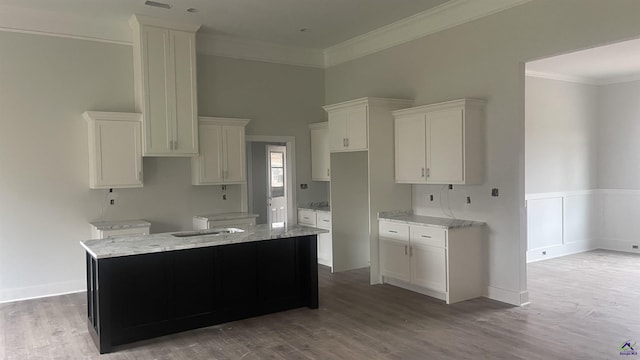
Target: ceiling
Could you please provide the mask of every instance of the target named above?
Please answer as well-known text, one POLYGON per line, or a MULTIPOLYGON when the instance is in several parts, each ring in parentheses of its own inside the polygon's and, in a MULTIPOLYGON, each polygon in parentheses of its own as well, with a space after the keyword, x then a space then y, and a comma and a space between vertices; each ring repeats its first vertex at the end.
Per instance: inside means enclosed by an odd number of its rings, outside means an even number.
POLYGON ((145 0, 0 0, 0 7, 22 12, 38 12, 42 16, 54 14, 59 18, 82 18, 97 24, 119 22, 125 25, 133 13, 169 19, 177 21, 202 24, 201 32, 235 37, 267 42, 286 46, 319 49, 323 49, 384 26, 451 1, 445 0, 235 0, 155 0, 171 5, 171 9, 156 8, 144 5, 145 0), (187 8, 195 8, 199 12, 192 13, 186 12, 187 8))
POLYGON ((529 75, 579 82, 598 85, 636 80, 640 80, 640 39, 636 39, 557 56, 534 61, 527 63, 526 68, 529 75))

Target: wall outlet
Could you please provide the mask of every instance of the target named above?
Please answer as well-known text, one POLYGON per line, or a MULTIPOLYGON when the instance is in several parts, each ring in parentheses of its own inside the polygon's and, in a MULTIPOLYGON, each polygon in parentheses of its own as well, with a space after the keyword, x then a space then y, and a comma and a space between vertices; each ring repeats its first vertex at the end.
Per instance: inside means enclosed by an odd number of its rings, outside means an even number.
POLYGON ((547 252, 546 251, 542 251, 542 255, 547 255, 547 252))
POLYGON ((432 203, 434 200, 434 195, 432 194, 429 195, 429 199, 432 203))
POLYGON ((466 204, 471 204, 471 198, 472 197, 468 196, 466 198, 466 204))
POLYGON ((639 248, 640 247, 636 244, 633 244, 632 247, 632 249, 638 250, 639 248))
POLYGON ((453 185, 451 184, 449 184, 448 187, 449 190, 452 190, 453 189, 453 185))
POLYGON ((492 188, 491 192, 491 196, 497 197, 499 196, 499 192, 498 188, 492 188))

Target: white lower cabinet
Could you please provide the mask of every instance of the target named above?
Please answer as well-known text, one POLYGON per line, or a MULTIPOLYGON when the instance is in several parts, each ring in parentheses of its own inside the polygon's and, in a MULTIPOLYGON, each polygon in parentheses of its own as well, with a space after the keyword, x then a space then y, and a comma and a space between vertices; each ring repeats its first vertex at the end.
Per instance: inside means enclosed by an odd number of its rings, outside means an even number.
POLYGON ((486 254, 484 242, 484 227, 477 226, 449 229, 385 221, 380 220, 379 225, 380 255, 380 266, 383 282, 405 288, 444 300, 447 304, 465 300, 484 295, 486 286, 485 271, 486 254))
POLYGON ((302 225, 317 227, 322 229, 329 230, 329 233, 319 234, 317 240, 317 255, 318 263, 333 268, 333 248, 331 228, 331 212, 327 211, 307 209, 298 209, 298 223, 302 225))

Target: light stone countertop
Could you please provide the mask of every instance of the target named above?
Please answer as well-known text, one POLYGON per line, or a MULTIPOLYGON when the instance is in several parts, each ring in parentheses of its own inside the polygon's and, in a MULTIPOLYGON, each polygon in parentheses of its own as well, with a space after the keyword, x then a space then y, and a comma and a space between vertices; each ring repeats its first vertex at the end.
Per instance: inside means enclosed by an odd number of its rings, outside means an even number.
MULTIPOLYGON (((251 242, 275 239, 314 235, 329 232, 322 229, 300 225, 284 225, 280 227, 262 224, 248 227, 233 227, 243 229, 245 232, 214 235, 200 235, 188 237, 176 237, 171 234, 189 233, 193 231, 186 231, 135 236, 127 236, 115 238, 86 240, 80 242, 83 247, 93 258, 100 259, 178 250, 251 242)), ((214 231, 214 229, 200 231, 214 231)))
POLYGON ((260 215, 244 212, 231 212, 227 213, 221 213, 211 214, 199 215, 195 215, 194 218, 199 218, 213 221, 224 220, 230 220, 250 218, 256 218, 260 215))
POLYGON ((380 220, 416 225, 450 229, 475 226, 485 226, 487 223, 462 219, 446 218, 416 215, 411 211, 390 211, 388 212, 378 212, 378 219, 380 220))
POLYGON ((297 209, 306 209, 315 211, 319 211, 330 212, 330 206, 328 202, 313 202, 309 203, 300 204, 297 209))
POLYGON ((115 221, 96 221, 89 223, 94 226, 99 230, 112 230, 132 228, 149 227, 152 225, 148 221, 144 220, 119 220, 115 221))

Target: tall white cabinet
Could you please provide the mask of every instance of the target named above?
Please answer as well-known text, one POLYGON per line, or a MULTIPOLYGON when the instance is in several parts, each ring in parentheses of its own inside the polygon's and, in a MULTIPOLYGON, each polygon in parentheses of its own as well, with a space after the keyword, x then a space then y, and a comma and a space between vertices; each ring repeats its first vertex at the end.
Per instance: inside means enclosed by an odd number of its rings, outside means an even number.
POLYGON ((311 150, 312 180, 315 181, 330 181, 330 157, 329 134, 329 129, 328 122, 310 124, 311 150))
POLYGON ((246 119, 209 117, 200 117, 199 126, 199 133, 200 155, 192 158, 192 185, 241 184, 246 183, 246 163, 245 128, 250 120, 246 119))
POLYGON ((105 112, 88 111, 83 113, 83 117, 88 121, 89 168, 89 188, 94 189, 117 188, 134 188, 143 186, 141 136, 142 118, 141 114, 133 113, 105 112))
POLYGON ((328 112, 331 156, 330 160, 331 172, 331 190, 332 258, 334 271, 341 271, 371 266, 371 283, 380 282, 377 213, 384 210, 405 209, 411 202, 411 188, 395 183, 394 175, 393 138, 393 120, 392 111, 409 107, 413 104, 413 100, 368 97, 326 106, 323 108, 328 112))
POLYGON ((349 151, 360 151, 367 150, 368 146, 368 105, 364 102, 359 103, 353 103, 346 107, 339 104, 335 106, 326 106, 325 109, 328 113, 330 148, 332 152, 349 151))
POLYGON ((199 25, 169 23, 163 20, 139 15, 135 15, 129 20, 133 31, 134 79, 136 109, 143 114, 143 156, 193 156, 198 154, 198 129, 195 35, 199 25))
POLYGON ((397 183, 424 184, 479 184, 483 182, 484 174, 484 136, 483 117, 485 101, 476 99, 462 99, 453 101, 416 107, 392 112, 395 119, 395 178, 397 183))

